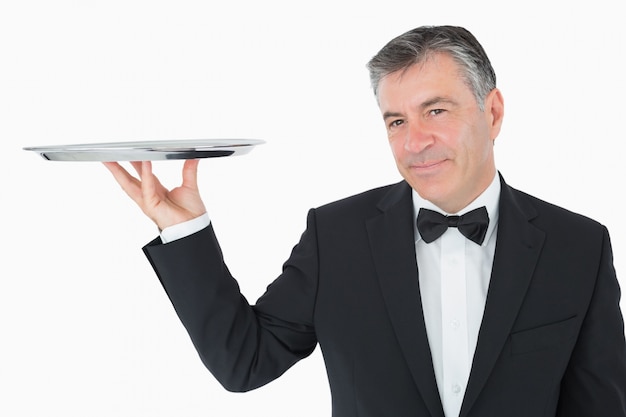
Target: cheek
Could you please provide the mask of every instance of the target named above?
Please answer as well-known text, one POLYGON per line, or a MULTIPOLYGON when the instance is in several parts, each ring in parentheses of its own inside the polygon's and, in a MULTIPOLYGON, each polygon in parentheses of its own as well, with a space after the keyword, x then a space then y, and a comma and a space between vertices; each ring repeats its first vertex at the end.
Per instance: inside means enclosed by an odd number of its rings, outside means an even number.
POLYGON ((474 160, 478 163, 482 163, 489 158, 493 151, 493 142, 486 136, 480 136, 481 139, 476 139, 474 144, 470 151, 474 160))
POLYGON ((446 137, 450 139, 447 143, 450 148, 456 149, 457 157, 462 160, 464 164, 468 164, 479 163, 485 160, 489 152, 488 145, 489 141, 484 130, 477 126, 467 125, 461 125, 456 129, 450 129, 447 133, 446 137))
POLYGON ((487 140, 480 141, 477 141, 467 146, 463 151, 463 171, 465 172, 464 176, 475 178, 480 176, 491 166, 491 162, 493 159, 493 148, 487 140))

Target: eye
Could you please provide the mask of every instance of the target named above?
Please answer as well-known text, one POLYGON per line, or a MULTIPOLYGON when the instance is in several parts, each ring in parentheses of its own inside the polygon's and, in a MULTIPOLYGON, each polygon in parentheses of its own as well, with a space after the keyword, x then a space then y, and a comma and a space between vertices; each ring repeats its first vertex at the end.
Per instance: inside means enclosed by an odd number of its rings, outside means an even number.
POLYGON ((389 128, 394 128, 399 126, 403 124, 404 122, 405 121, 401 119, 397 119, 392 121, 389 123, 389 128))
POLYGON ((433 109, 428 112, 429 115, 434 116, 441 114, 446 111, 443 109, 433 109))

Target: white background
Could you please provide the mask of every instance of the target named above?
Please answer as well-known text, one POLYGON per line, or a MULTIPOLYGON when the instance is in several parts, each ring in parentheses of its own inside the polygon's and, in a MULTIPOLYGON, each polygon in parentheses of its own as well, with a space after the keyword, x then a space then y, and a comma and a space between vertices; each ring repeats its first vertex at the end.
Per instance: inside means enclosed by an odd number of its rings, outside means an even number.
MULTIPOLYGON (((626 229, 621 212, 626 168, 623 156, 626 70, 622 58, 626 41, 619 1, 530 1, 506 4, 493 0, 431 2, 405 1, 176 1, 2 0, 0 11, 0 162, 2 238, 0 289, 0 415, 5 416, 284 416, 330 416, 330 397, 320 350, 268 386, 247 394, 226 393, 202 365, 140 248, 157 234, 155 228, 123 193, 105 168, 96 163, 48 162, 21 147, 90 142, 184 138, 256 138, 268 141, 245 156, 201 161, 200 185, 229 265, 252 303, 276 275, 303 230, 306 211, 311 207, 399 179, 369 85, 365 62, 393 37, 424 23, 464 25, 483 43, 497 72, 506 107, 505 123, 496 145, 498 167, 511 185, 596 219, 608 226, 613 240, 616 267, 624 287, 626 264, 626 229)), ((178 185, 180 162, 156 162, 156 170, 168 186, 178 185)))

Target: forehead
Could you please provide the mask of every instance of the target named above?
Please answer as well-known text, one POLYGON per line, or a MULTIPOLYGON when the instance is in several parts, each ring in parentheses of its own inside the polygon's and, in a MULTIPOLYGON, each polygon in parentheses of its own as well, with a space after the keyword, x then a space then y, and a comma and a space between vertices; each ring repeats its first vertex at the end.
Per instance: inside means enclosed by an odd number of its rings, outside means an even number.
POLYGON ((411 97, 417 98, 424 96, 426 100, 433 95, 441 95, 460 96, 471 92, 465 81, 462 69, 450 55, 442 53, 430 55, 422 61, 405 68, 389 74, 381 79, 378 88, 378 97, 380 105, 389 100, 411 97))

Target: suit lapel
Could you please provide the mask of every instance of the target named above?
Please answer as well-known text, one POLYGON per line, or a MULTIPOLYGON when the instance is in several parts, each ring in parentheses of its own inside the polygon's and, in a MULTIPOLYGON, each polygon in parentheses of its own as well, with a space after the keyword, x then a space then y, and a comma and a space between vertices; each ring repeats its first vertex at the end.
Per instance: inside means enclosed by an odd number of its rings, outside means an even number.
POLYGON ((414 230, 414 218, 410 187, 403 182, 393 187, 379 206, 382 213, 368 221, 367 226, 369 240, 380 285, 390 318, 412 375, 423 399, 432 417, 443 417, 443 411, 435 379, 431 356, 423 316, 415 255, 414 230))
POLYGON ((462 417, 467 415, 487 380, 499 355, 510 333, 528 287, 543 244, 544 234, 528 221, 536 215, 534 208, 502 180, 497 241, 493 267, 487 298, 471 372, 460 415, 462 417))

